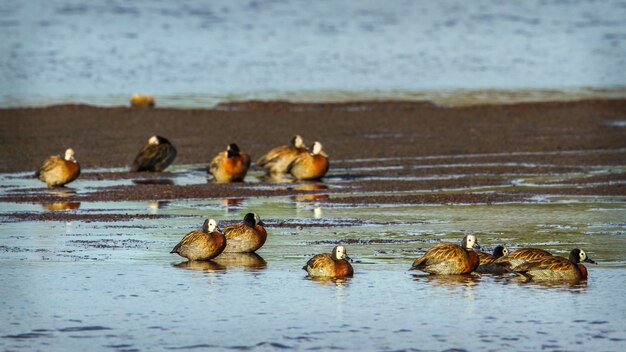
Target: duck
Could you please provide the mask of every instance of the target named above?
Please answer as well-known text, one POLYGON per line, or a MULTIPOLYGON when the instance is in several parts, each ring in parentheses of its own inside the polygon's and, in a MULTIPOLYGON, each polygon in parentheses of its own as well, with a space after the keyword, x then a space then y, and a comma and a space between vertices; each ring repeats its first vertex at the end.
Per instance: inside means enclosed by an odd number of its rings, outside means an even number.
POLYGON ((233 143, 233 144, 228 145, 226 151, 221 152, 216 155, 206 169, 213 177, 216 182, 224 183, 231 182, 239 182, 243 181, 249 168, 251 163, 251 159, 249 155, 240 151, 238 145, 233 143))
POLYGON ((308 152, 308 149, 304 143, 303 138, 299 135, 295 135, 291 140, 290 145, 284 145, 272 149, 256 161, 255 165, 265 169, 267 174, 272 175, 278 174, 278 175, 286 173, 289 166, 293 160, 301 154, 308 152))
POLYGON ((496 260, 496 259, 508 254, 509 252, 507 247, 503 245, 499 245, 494 248, 494 249, 492 254, 487 253, 479 251, 477 251, 477 254, 479 258, 480 262, 481 265, 490 263, 496 260))
POLYGON ((511 272, 515 270, 515 268, 524 263, 541 259, 547 257, 552 257, 551 253, 545 250, 537 248, 531 248, 525 247, 516 250, 496 259, 492 263, 487 263, 481 266, 481 273, 499 274, 503 274, 511 272))
POLYGON ((40 168, 36 171, 35 176, 45 183, 50 187, 62 187, 78 178, 80 174, 81 170, 79 163, 75 160, 75 151, 71 148, 67 148, 63 157, 56 155, 50 156, 45 160, 40 168))
POLYGON ((553 255, 544 257, 537 260, 531 261, 521 264, 514 269, 513 272, 524 277, 528 280, 541 281, 573 281, 577 282, 588 278, 588 270, 581 262, 596 263, 595 261, 591 260, 583 250, 577 248, 570 251, 569 258, 553 255))
POLYGON ((353 276, 354 272, 352 265, 350 264, 346 249, 343 245, 338 245, 333 248, 332 253, 328 253, 318 254, 311 258, 303 268, 308 273, 309 277, 345 278, 353 276))
POLYGON ((212 219, 206 219, 201 230, 195 230, 188 233, 169 253, 175 253, 192 261, 197 260, 210 260, 216 257, 223 252, 226 246, 226 238, 219 228, 216 220, 212 219))
POLYGON ((460 245, 449 243, 441 243, 436 245, 430 249, 422 256, 415 260, 410 270, 418 270, 437 275, 451 275, 468 274, 474 271, 479 266, 479 257, 473 249, 475 247, 479 249, 480 247, 475 236, 470 234, 464 237, 460 245))
POLYGON ((328 155, 323 150, 323 145, 317 141, 313 144, 311 153, 302 153, 295 158, 287 167, 287 171, 297 180, 318 180, 325 176, 329 168, 328 155))
POLYGON ((242 223, 230 225, 223 229, 227 242, 226 247, 224 250, 225 253, 251 253, 261 248, 267 239, 267 233, 264 227, 264 224, 256 213, 247 213, 244 217, 242 223))
POLYGON ((169 140, 161 136, 154 135, 149 138, 147 143, 140 151, 135 158, 130 172, 141 172, 145 171, 152 172, 160 172, 167 168, 174 160, 177 154, 176 150, 169 140))
POLYGON ((151 108, 155 107, 155 101, 154 97, 149 95, 133 94, 131 97, 130 102, 130 106, 133 108, 151 108))

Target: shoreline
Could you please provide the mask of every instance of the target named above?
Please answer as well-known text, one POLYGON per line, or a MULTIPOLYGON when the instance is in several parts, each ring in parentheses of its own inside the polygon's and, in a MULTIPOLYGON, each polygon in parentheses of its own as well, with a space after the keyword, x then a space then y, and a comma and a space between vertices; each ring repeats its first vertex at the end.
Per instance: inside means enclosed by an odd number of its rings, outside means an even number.
MULTIPOLYGON (((352 91, 337 89, 318 90, 284 91, 276 90, 233 93, 225 92, 217 95, 192 93, 180 94, 158 94, 154 92, 134 92, 134 93, 154 96, 159 108, 185 109, 219 109, 220 106, 250 102, 286 102, 294 104, 341 104, 357 102, 392 102, 425 103, 447 108, 493 105, 505 105, 525 103, 566 102, 589 100, 618 100, 626 98, 626 86, 595 87, 589 86, 569 87, 509 88, 437 88, 416 90, 400 89, 379 90, 373 89, 356 90, 352 91)), ((127 107, 132 93, 112 94, 103 96, 75 95, 52 97, 33 96, 26 98, 7 96, 0 97, 0 109, 41 108, 69 105, 84 105, 108 108, 127 107)))

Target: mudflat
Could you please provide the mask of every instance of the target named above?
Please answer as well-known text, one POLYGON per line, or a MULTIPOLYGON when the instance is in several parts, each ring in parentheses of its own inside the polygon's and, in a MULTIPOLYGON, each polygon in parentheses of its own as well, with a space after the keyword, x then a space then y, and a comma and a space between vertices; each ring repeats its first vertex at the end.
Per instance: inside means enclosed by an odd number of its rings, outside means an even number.
MULTIPOLYGON (((315 201, 369 203, 438 203, 519 201, 538 193, 609 196, 624 196, 626 154, 625 99, 552 102, 446 108, 426 102, 385 101, 338 103, 247 102, 223 104, 213 109, 175 109, 167 108, 139 109, 68 105, 34 108, 0 109, 0 173, 34 171, 47 156, 60 153, 72 146, 84 171, 80 178, 95 180, 138 179, 134 185, 103 187, 100 192, 72 193, 63 196, 62 201, 119 200, 160 200, 192 198, 338 194, 332 197, 318 197, 315 201), (184 171, 176 165, 194 165, 196 173, 230 143, 236 143, 255 160, 271 148, 288 143, 294 134, 302 135, 307 145, 319 140, 330 157, 329 179, 342 180, 342 187, 329 187, 323 182, 316 186, 258 187, 259 183, 246 182, 236 186, 213 183, 186 185, 168 181, 168 176, 174 177, 184 171), (168 138, 178 150, 178 156, 167 173, 151 174, 101 170, 111 168, 129 168, 136 154, 154 133, 168 138), (558 187, 518 189, 508 189, 521 174, 559 176, 558 187), (485 192, 462 192, 463 188, 498 186, 503 191, 485 192), (453 189, 458 191, 415 194, 410 192, 453 189)), ((4 201, 56 201, 61 198, 42 187, 5 192, 0 198, 4 201)))

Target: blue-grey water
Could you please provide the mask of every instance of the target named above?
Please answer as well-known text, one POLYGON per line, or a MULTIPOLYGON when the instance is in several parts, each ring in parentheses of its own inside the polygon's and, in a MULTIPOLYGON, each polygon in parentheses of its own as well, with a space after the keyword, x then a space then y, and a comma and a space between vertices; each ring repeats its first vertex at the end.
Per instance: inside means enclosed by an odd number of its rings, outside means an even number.
MULTIPOLYGON (((624 302, 626 210, 624 196, 538 196, 530 201, 499 204, 449 204, 357 206, 319 201, 336 195, 322 193, 316 196, 128 202, 0 203, 0 349, 8 351, 52 351, 85 350, 124 351, 175 350, 267 350, 500 351, 623 351, 626 346, 626 306, 624 302), (457 242, 467 233, 474 233, 487 251, 497 245, 541 247, 564 257, 572 247, 583 248, 598 264, 589 266, 589 281, 576 284, 544 285, 520 282, 511 276, 432 277, 407 271, 413 260, 436 242, 457 242), (213 262, 189 264, 169 250, 187 233, 208 217, 230 222, 239 220, 249 211, 257 212, 267 224, 269 239, 256 256, 218 257, 213 262), (356 272, 352 280, 319 282, 306 279, 302 266, 315 253, 328 252, 336 242, 345 242, 356 272), (93 215, 131 215, 131 220, 108 221, 93 219, 93 215), (47 219, 55 212, 68 218, 47 219)), ((558 179, 623 172, 623 166, 600 166, 548 176, 531 173, 492 175, 517 180, 510 188, 539 189, 559 188, 558 179)), ((166 175, 174 184, 194 184, 208 182, 199 165, 179 165, 166 175)), ((0 193, 43 187, 41 183, 25 174, 2 174, 0 193)), ((94 180, 78 178, 65 192, 101 192, 104 186, 131 184, 131 180, 94 180)), ((334 168, 324 182, 329 189, 346 186, 345 176, 350 169, 334 168)), ((492 185, 464 189, 416 191, 412 192, 491 192, 492 185)), ((285 188, 285 184, 257 184, 267 190, 285 188)), ((258 182, 259 173, 252 172, 245 181, 258 182)), ((381 159, 381 164, 394 164, 392 159, 381 159)))
MULTIPOLYGON (((626 0, 527 1, 463 0, 427 1, 392 0, 388 1, 306 1, 302 0, 270 1, 139 1, 3 0, 0 6, 0 106, 36 105, 67 102, 82 102, 101 105, 124 105, 134 92, 156 95, 159 106, 211 106, 220 101, 254 98, 289 98, 297 100, 324 100, 385 97, 444 99, 448 90, 525 89, 533 92, 493 97, 484 93, 470 95, 469 100, 546 99, 538 90, 549 88, 584 97, 609 94, 623 96, 626 81, 626 0), (617 93, 597 92, 601 89, 623 87, 617 93)), ((548 97, 563 99, 563 94, 548 97)))

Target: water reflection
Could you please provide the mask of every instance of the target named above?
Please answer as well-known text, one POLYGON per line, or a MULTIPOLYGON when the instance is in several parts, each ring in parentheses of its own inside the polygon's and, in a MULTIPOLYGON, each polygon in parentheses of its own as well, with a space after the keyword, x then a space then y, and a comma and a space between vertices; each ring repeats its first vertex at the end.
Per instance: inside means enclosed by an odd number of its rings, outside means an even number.
POLYGON ((264 175, 256 177, 262 182, 275 183, 290 183, 294 182, 294 180, 290 175, 284 174, 266 174, 264 175))
POLYGON ((237 207, 241 207, 242 205, 245 200, 245 198, 226 198, 221 200, 221 204, 227 207, 233 207, 233 208, 237 207))
POLYGON ((58 197, 63 198, 67 198, 76 195, 76 190, 69 188, 64 187, 62 188, 56 188, 53 190, 48 190, 44 193, 58 197))
POLYGON ((164 201, 160 200, 158 201, 150 201, 148 204, 149 209, 154 212, 159 211, 157 210, 165 208, 172 202, 168 201, 164 201))
POLYGON ((81 203, 79 202, 54 202, 52 203, 43 203, 41 204, 44 209, 52 211, 74 210, 79 208, 81 203))
POLYGON ((527 278, 520 276, 513 276, 511 277, 507 277, 505 281, 508 283, 513 284, 525 285, 532 288, 562 291, 585 292, 587 288, 587 280, 570 281, 564 280, 546 281, 542 281, 528 280, 527 278))
POLYGON ((352 278, 342 278, 320 277, 313 277, 306 275, 305 279, 313 281, 323 286, 329 286, 346 287, 349 285, 352 278))
POLYGON ((473 274, 465 275, 430 275, 412 274, 414 281, 420 282, 424 282, 438 286, 455 287, 463 286, 467 287, 471 287, 477 284, 482 278, 478 275, 473 274))
POLYGON ((190 261, 184 261, 177 264, 173 264, 174 267, 191 270, 204 271, 222 271, 226 269, 224 266, 210 260, 204 261, 200 261, 192 260, 190 261))
POLYGON ((218 256, 213 260, 218 264, 223 266, 227 269, 242 267, 246 269, 259 270, 267 268, 267 262, 259 255, 255 253, 223 253, 218 256))

